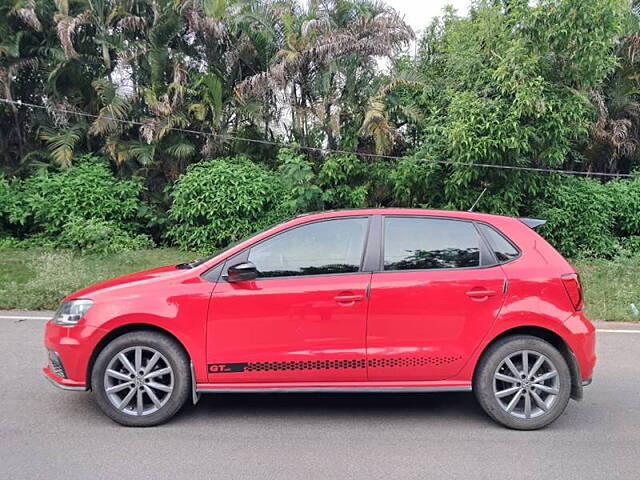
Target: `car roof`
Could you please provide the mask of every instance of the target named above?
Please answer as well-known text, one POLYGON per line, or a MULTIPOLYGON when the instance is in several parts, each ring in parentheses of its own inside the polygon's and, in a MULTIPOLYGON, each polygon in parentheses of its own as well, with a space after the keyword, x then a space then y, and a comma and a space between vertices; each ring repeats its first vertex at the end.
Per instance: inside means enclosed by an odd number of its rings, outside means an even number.
POLYGON ((300 214, 295 219, 303 218, 307 220, 312 220, 345 216, 372 215, 387 215, 410 216, 430 216, 456 218, 462 219, 486 221, 499 218, 504 219, 508 218, 513 219, 513 217, 477 212, 412 208, 363 208, 361 209, 350 209, 330 210, 300 214))

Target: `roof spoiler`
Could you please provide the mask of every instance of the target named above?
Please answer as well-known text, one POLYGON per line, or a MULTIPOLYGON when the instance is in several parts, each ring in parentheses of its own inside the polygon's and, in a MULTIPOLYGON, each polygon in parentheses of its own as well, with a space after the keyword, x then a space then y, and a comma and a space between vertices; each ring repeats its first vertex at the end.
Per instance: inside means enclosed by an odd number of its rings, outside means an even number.
POLYGON ((518 218, 520 221, 532 229, 535 229, 545 224, 546 224, 546 220, 529 218, 518 218))

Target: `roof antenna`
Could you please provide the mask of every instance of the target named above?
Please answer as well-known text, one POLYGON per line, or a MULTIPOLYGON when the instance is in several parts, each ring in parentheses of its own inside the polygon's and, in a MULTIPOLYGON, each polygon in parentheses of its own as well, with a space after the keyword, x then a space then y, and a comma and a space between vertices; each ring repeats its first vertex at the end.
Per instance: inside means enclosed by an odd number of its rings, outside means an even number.
POLYGON ((468 211, 469 212, 473 212, 476 206, 483 196, 487 190, 486 186, 468 211))

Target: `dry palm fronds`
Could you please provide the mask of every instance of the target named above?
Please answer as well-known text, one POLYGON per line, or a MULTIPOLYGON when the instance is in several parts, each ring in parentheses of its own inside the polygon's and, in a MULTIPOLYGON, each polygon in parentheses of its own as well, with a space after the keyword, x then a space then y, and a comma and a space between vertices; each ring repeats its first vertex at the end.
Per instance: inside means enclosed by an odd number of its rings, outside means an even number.
POLYGON ((246 33, 242 32, 238 39, 230 47, 224 55, 225 65, 227 72, 232 71, 238 64, 242 56, 250 56, 254 57, 258 55, 258 53, 250 39, 246 33))
POLYGON ((593 137, 596 141, 611 148, 611 161, 613 162, 622 157, 629 157, 634 155, 638 149, 638 140, 637 121, 640 115, 640 107, 637 103, 633 102, 626 106, 625 111, 627 118, 611 118, 605 99, 602 93, 598 91, 591 91, 590 96, 591 102, 595 107, 597 114, 595 123, 591 125, 590 130, 593 137))
POLYGON ((88 10, 74 17, 58 13, 54 16, 54 20, 56 23, 56 29, 58 37, 65 53, 69 57, 78 57, 78 53, 75 49, 73 43, 73 37, 77 27, 81 24, 85 23, 89 15, 88 10))
POLYGON ((142 17, 134 15, 126 15, 116 22, 116 26, 124 31, 136 32, 137 31, 142 31, 146 25, 146 20, 142 17))
POLYGON ((16 10, 15 15, 26 25, 34 30, 38 31, 42 31, 42 25, 35 12, 36 4, 35 0, 27 0, 24 2, 25 6, 16 10))
POLYGON ((237 86, 236 91, 239 95, 248 94, 263 96, 268 89, 283 87, 303 68, 311 70, 317 65, 327 64, 347 55, 356 54, 362 57, 389 55, 397 48, 414 38, 413 30, 392 10, 386 9, 373 16, 357 18, 344 28, 332 28, 328 19, 323 17, 304 22, 301 29, 301 39, 292 37, 292 34, 287 35, 287 47, 280 50, 276 56, 274 64, 266 72, 262 72, 246 79, 237 86))

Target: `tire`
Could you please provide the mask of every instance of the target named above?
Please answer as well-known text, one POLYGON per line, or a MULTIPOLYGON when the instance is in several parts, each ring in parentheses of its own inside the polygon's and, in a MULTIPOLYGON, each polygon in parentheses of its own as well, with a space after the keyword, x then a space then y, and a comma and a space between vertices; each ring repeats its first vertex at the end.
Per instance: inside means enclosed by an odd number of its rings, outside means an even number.
POLYGON ((526 335, 515 335, 499 340, 489 347, 483 354, 477 366, 473 381, 474 394, 484 411, 496 422, 511 429, 524 430, 533 430, 543 428, 557 419, 565 410, 570 399, 571 385, 571 375, 566 361, 562 355, 553 345, 537 337, 526 335), (525 369, 530 373, 523 378, 523 373, 525 369))
POLYGON ((191 377, 189 360, 181 345, 173 339, 160 333, 149 331, 136 331, 118 337, 105 346, 96 359, 91 376, 91 386, 96 403, 107 416, 116 422, 125 426, 146 427, 162 424, 174 416, 184 404, 191 392, 191 377))

